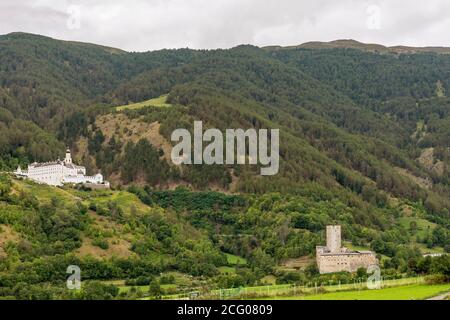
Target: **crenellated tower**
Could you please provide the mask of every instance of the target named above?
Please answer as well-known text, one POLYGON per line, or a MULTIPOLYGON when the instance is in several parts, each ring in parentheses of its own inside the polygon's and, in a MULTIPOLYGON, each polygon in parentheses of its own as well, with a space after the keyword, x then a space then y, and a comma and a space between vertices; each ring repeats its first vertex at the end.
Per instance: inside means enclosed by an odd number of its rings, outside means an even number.
POLYGON ((326 227, 327 247, 330 252, 332 253, 336 253, 341 251, 341 226, 339 225, 330 225, 326 227))

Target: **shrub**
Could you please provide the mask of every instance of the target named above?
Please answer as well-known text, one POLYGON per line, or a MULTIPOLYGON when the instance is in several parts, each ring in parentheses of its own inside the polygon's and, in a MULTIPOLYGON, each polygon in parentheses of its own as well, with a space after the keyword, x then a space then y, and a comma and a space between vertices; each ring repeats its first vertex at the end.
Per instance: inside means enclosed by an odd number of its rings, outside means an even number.
POLYGON ((103 238, 97 238, 92 241, 92 245, 99 247, 104 250, 107 250, 109 248, 109 244, 107 240, 103 238))

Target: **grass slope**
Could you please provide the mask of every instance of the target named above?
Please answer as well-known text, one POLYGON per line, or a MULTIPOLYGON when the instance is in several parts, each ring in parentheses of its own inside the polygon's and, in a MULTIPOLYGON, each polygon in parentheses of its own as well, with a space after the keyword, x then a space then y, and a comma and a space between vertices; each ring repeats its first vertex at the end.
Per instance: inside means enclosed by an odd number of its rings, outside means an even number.
POLYGON ((167 102, 167 95, 162 95, 159 97, 148 100, 136 103, 125 105, 119 106, 115 108, 118 111, 129 109, 133 110, 151 106, 156 107, 171 107, 172 105, 168 103, 167 102))
POLYGON ((243 265, 247 264, 247 260, 245 258, 238 256, 232 254, 226 253, 227 259, 227 261, 229 264, 236 265, 236 264, 243 265))
POLYGON ((298 300, 296 299, 303 300, 422 300, 450 291, 450 284, 434 285, 418 284, 416 285, 411 285, 398 287, 386 288, 375 290, 348 291, 344 292, 337 292, 306 296, 283 297, 279 299, 298 300))

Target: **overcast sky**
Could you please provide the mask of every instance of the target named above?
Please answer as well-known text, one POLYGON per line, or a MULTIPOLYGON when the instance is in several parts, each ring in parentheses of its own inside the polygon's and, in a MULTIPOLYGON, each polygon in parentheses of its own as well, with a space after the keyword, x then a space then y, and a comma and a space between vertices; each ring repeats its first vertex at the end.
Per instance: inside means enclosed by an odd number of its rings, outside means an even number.
POLYGON ((379 43, 387 45, 436 46, 450 46, 450 1, 445 0, 279 0, 92 0, 0 0, 0 34, 20 31, 41 34, 61 39, 96 43, 132 51, 142 51, 166 48, 229 48, 240 44, 269 45, 294 45, 310 41, 326 41, 351 38, 364 42, 379 43))

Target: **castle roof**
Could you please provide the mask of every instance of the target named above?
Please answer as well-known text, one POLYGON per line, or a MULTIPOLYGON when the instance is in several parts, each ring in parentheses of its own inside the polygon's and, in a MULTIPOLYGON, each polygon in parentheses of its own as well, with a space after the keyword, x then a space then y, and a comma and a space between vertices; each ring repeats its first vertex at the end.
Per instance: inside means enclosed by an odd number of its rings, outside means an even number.
POLYGON ((324 256, 337 256, 354 255, 371 255, 375 254, 371 251, 348 251, 346 252, 324 252, 319 255, 324 256))
POLYGON ((325 246, 316 246, 316 250, 322 250, 320 253, 321 256, 335 256, 354 255, 361 255, 374 254, 374 252, 366 250, 351 250, 347 248, 341 248, 341 251, 333 252, 332 252, 325 246))

